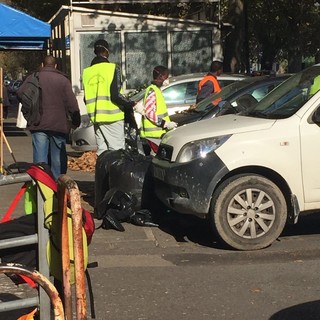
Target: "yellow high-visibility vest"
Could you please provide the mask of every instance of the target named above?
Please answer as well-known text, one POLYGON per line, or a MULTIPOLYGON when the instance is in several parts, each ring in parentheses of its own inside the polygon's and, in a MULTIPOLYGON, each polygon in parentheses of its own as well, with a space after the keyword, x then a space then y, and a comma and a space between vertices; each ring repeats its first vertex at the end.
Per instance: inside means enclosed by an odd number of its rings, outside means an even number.
POLYGON ((320 90, 320 76, 316 76, 313 81, 313 83, 310 88, 309 93, 310 96, 316 93, 316 92, 320 90))
POLYGON ((116 65, 112 63, 98 63, 83 70, 83 74, 82 78, 84 87, 85 99, 86 104, 87 112, 90 118, 93 123, 106 122, 113 122, 125 119, 124 118, 124 113, 120 110, 118 106, 111 102, 111 93, 110 95, 112 81, 115 75, 115 71, 116 65))
MULTIPOLYGON (((170 121, 170 119, 168 115, 167 108, 164 98, 160 89, 155 85, 150 85, 146 90, 146 92, 144 98, 144 105, 149 91, 151 90, 155 91, 156 97, 157 110, 156 111, 157 116, 165 120, 166 121, 170 121)), ((144 116, 143 115, 142 120, 140 132, 140 136, 144 138, 146 137, 155 138, 160 138, 163 134, 167 132, 167 131, 162 128, 157 126, 146 117, 144 116)))

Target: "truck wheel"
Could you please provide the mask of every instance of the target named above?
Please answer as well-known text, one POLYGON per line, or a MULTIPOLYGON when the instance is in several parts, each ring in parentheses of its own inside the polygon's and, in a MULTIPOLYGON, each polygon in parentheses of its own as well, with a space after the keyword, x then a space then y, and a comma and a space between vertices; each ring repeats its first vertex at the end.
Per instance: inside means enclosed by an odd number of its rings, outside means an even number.
POLYGON ((285 199, 280 189, 272 182, 266 178, 258 175, 251 174, 249 175, 238 175, 227 180, 218 188, 213 197, 210 210, 210 217, 214 229, 223 241, 233 248, 240 250, 255 250, 267 247, 279 237, 285 225, 287 217, 287 207, 285 199))

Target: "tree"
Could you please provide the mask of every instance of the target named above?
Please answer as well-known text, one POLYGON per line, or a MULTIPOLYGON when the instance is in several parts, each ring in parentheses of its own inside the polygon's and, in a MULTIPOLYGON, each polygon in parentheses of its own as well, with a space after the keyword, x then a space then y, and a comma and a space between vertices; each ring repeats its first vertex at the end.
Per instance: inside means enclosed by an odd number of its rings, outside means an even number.
POLYGON ((244 0, 226 0, 222 2, 222 20, 233 25, 233 27, 231 30, 227 29, 225 33, 221 34, 224 42, 224 71, 229 72, 237 72, 241 71, 244 72, 246 68, 246 57, 245 32, 244 34, 245 29, 244 0))
POLYGON ((302 69, 302 58, 308 56, 315 56, 320 41, 317 35, 320 25, 320 21, 318 9, 314 4, 313 0, 296 1, 294 0, 271 0, 267 1, 261 0, 248 0, 249 31, 251 59, 258 60, 261 64, 262 69, 271 68, 273 62, 275 62, 280 58, 286 58, 288 61, 288 72, 296 72, 302 69))
MULTIPOLYGON (((303 59, 307 57, 315 57, 315 61, 320 63, 320 39, 317 34, 320 27, 320 4, 314 0, 297 1, 293 0, 220 0, 218 9, 216 3, 202 2, 181 3, 149 4, 133 4, 101 5, 97 8, 143 14, 151 14, 169 17, 184 18, 192 18, 197 15, 203 19, 215 22, 221 27, 221 34, 224 50, 224 70, 234 72, 249 70, 249 57, 252 62, 259 62, 262 69, 270 69, 274 63, 284 59, 288 60, 289 72, 295 72, 301 69, 303 59), (234 28, 226 28, 226 22, 232 24, 234 28)), ((70 0, 49 0, 42 2, 40 6, 38 1, 30 0, 7 0, 6 2, 16 8, 44 21, 48 21, 61 5, 68 5, 70 0)))
POLYGON ((23 51, 25 52, 17 51, 2 51, 0 54, 0 65, 4 71, 4 75, 9 77, 11 79, 22 79, 24 75, 33 71, 37 70, 42 60, 44 53, 40 51, 23 51))
POLYGON ((69 5, 71 1, 67 0, 60 0, 42 1, 40 6, 38 1, 30 0, 7 0, 6 2, 13 7, 30 15, 43 21, 48 21, 52 16, 62 5, 69 5))

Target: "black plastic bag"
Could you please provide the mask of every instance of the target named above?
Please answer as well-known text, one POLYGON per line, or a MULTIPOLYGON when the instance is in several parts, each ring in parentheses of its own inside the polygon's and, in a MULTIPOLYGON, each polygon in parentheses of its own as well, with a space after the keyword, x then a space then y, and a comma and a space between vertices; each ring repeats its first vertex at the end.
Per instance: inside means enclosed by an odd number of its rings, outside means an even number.
POLYGON ((107 192, 112 189, 120 190, 126 193, 133 194, 137 199, 135 210, 148 207, 145 200, 150 200, 153 196, 149 194, 153 192, 152 183, 150 172, 152 157, 123 150, 118 150, 116 151, 106 151, 99 156, 96 163, 95 178, 95 201, 94 218, 102 219, 102 216, 98 209, 99 204, 104 198, 107 192))
POLYGON ((122 232, 125 231, 124 227, 120 224, 123 222, 128 222, 134 224, 138 226, 158 226, 157 224, 153 223, 151 214, 149 210, 141 210, 135 211, 134 207, 135 208, 137 200, 133 194, 126 193, 120 190, 113 188, 108 191, 105 196, 103 200, 99 205, 97 209, 99 216, 102 216, 102 223, 100 227, 104 229, 114 229, 122 232))
MULTIPOLYGON (((99 155, 96 162, 95 173, 95 209, 103 199, 106 193, 110 189, 109 176, 110 168, 111 164, 118 160, 122 157, 124 150, 117 150, 115 151, 106 151, 99 155)), ((97 216, 96 211, 93 216, 96 218, 101 219, 102 217, 97 216)))
POLYGON ((143 194, 146 190, 151 189, 151 186, 147 184, 149 180, 145 178, 148 175, 150 166, 151 165, 152 157, 139 154, 125 153, 119 160, 115 161, 110 165, 109 180, 109 184, 110 188, 114 188, 123 191, 123 192, 132 194, 138 199, 134 210, 138 210, 143 207, 143 194))

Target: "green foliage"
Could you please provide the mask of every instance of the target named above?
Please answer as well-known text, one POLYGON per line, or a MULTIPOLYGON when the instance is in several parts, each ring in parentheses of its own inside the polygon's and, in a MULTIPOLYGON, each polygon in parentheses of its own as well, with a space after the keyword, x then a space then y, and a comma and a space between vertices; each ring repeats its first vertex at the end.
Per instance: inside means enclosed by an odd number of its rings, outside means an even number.
MULTIPOLYGON (((239 70, 243 70, 248 54, 251 61, 261 62, 263 68, 267 68, 273 63, 287 59, 289 67, 293 70, 299 68, 298 64, 308 57, 312 60, 315 55, 315 61, 320 63, 320 39, 318 35, 320 28, 320 7, 315 5, 320 1, 306 0, 301 1, 291 0, 221 0, 216 3, 210 3, 206 1, 185 3, 133 4, 101 5, 94 8, 143 14, 148 14, 185 19, 195 18, 198 12, 206 13, 204 19, 216 22, 228 22, 235 26, 234 30, 222 29, 223 42, 225 46, 225 56, 230 62, 235 61, 239 70), (249 50, 245 47, 248 38, 249 50), (246 20, 248 27, 248 33, 246 29, 246 20), (220 4, 220 13, 218 9, 220 4)), ((43 21, 48 21, 61 6, 70 4, 70 0, 48 0, 41 2, 33 0, 7 0, 6 3, 43 21)), ((11 73, 18 72, 18 65, 22 61, 16 62, 13 54, 8 64, 8 59, 1 60, 2 66, 11 73)), ((33 69, 27 59, 23 62, 30 65, 23 69, 33 69)))
POLYGON ((67 0, 56 0, 46 1, 24 0, 9 0, 9 4, 15 8, 43 21, 48 21, 52 16, 55 12, 57 12, 62 5, 69 5, 71 1, 67 0))
POLYGON ((246 59, 242 54, 244 50, 245 43, 242 37, 246 35, 245 24, 247 16, 249 49, 248 53, 251 61, 261 63, 263 69, 268 68, 275 62, 280 62, 287 58, 290 70, 297 71, 301 67, 301 63, 305 57, 317 57, 315 61, 320 60, 320 39, 318 36, 318 31, 320 27, 320 9, 315 0, 306 0, 302 1, 290 0, 221 0, 221 9, 222 21, 232 23, 235 27, 231 32, 231 36, 226 37, 227 45, 230 38, 233 44, 226 47, 225 56, 230 56, 239 59, 246 59), (245 9, 246 4, 247 12, 245 9))
POLYGON ((4 76, 6 76, 10 79, 20 79, 27 74, 38 69, 41 63, 44 53, 36 51, 2 51, 0 54, 0 65, 3 69, 4 76))
POLYGON ((314 0, 297 1, 293 0, 280 1, 276 0, 248 0, 248 12, 249 26, 250 50, 252 59, 259 59, 259 54, 262 54, 261 63, 269 62, 273 62, 284 57, 288 58, 290 68, 290 59, 295 56, 300 57, 296 60, 301 62, 303 56, 314 56, 317 50, 320 46, 320 40, 317 34, 320 26, 319 8, 315 4, 314 0))

